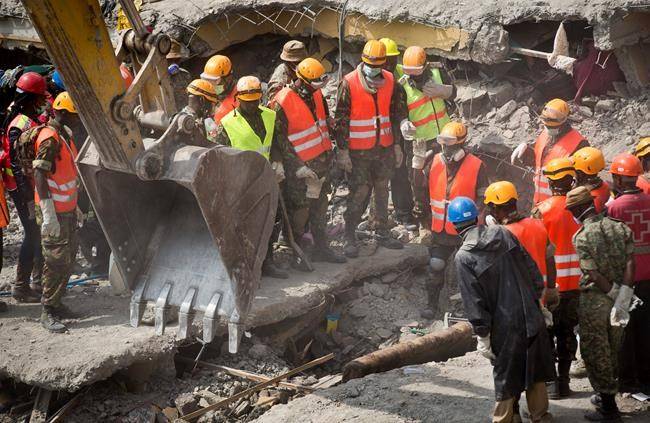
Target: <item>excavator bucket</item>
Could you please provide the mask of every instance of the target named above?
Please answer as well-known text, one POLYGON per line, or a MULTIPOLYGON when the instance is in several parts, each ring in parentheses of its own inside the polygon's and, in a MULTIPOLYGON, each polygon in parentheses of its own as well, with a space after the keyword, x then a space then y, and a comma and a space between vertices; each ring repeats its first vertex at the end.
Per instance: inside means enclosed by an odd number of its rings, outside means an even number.
POLYGON ((131 325, 138 326, 147 302, 155 302, 155 326, 158 333, 163 333, 170 306, 179 307, 179 338, 190 337, 193 319, 197 311, 203 312, 203 340, 208 343, 216 336, 220 318, 228 325, 230 352, 236 353, 247 314, 260 279, 261 269, 274 221, 278 194, 278 188, 271 167, 261 155, 253 152, 244 152, 225 147, 209 148, 181 145, 171 152, 167 170, 160 180, 143 181, 135 174, 109 170, 102 166, 93 143, 87 142, 80 154, 78 164, 83 181, 114 255, 115 261, 125 283, 133 292, 131 304, 131 325))

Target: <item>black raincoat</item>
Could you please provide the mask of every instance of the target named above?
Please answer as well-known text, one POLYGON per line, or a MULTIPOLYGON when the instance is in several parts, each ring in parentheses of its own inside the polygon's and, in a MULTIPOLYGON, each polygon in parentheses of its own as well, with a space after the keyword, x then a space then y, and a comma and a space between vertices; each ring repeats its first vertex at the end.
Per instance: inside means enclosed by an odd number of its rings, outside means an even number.
POLYGON ((465 312, 476 334, 482 337, 491 334, 491 348, 496 357, 493 371, 496 401, 502 401, 514 397, 518 398, 522 392, 536 383, 554 380, 555 367, 545 322, 539 306, 539 301, 543 288, 543 280, 533 260, 510 232, 501 226, 475 226, 462 233, 463 244, 454 258, 465 312))

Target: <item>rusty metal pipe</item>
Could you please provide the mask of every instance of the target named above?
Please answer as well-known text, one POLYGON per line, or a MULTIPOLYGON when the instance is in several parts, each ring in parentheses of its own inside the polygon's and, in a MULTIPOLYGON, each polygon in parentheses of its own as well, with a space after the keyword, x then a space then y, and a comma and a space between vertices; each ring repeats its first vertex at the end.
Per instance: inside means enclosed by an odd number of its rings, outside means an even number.
POLYGON ((360 378, 370 374, 384 372, 407 365, 420 364, 432 361, 444 361, 454 357, 462 356, 467 352, 474 350, 477 342, 473 339, 471 325, 465 321, 443 330, 435 332, 407 342, 401 343, 385 349, 376 351, 353 360, 346 364, 343 369, 343 382, 353 379, 360 378))

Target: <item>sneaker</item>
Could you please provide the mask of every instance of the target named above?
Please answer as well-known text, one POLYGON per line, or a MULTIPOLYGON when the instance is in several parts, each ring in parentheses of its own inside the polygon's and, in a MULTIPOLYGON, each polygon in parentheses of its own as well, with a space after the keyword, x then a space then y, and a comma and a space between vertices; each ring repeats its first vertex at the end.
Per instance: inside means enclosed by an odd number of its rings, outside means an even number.
POLYGON ((618 410, 606 413, 602 408, 598 408, 594 411, 588 412, 584 414, 584 418, 589 421, 598 422, 615 423, 622 422, 622 420, 618 410))
POLYGON ((329 247, 325 247, 321 248, 318 248, 313 251, 312 256, 312 260, 315 262, 340 263, 344 263, 348 260, 342 255, 337 253, 329 247))
POLYGON ((49 307, 44 307, 41 316, 40 320, 41 324, 44 328, 50 332, 55 333, 63 333, 67 331, 67 327, 62 323, 60 321, 53 311, 53 309, 49 307))
POLYGON ((40 303, 41 299, 41 295, 33 291, 26 285, 20 285, 18 286, 14 286, 12 290, 12 296, 16 302, 21 303, 40 303))
POLYGON ((288 279, 290 274, 280 269, 272 263, 265 261, 262 267, 262 276, 266 276, 271 278, 280 279, 288 279))

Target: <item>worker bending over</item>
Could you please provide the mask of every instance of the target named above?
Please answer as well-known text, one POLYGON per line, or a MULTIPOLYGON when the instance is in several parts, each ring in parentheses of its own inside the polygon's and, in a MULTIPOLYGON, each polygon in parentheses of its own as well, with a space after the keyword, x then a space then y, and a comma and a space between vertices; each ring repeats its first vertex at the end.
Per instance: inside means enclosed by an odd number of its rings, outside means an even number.
POLYGON ((531 422, 551 422, 551 416, 548 412, 548 400, 545 382, 554 379, 554 370, 548 334, 540 305, 544 282, 535 262, 512 234, 501 225, 478 226, 478 211, 474 202, 466 197, 455 197, 448 206, 448 219, 462 239, 462 244, 454 258, 458 281, 466 315, 478 339, 478 351, 492 362, 496 402, 492 422, 506 422, 521 421, 516 405, 521 394, 525 390, 531 422))
POLYGON ((586 420, 600 422, 611 422, 620 421, 620 415, 614 398, 618 390, 618 359, 624 327, 630 319, 629 311, 633 295, 633 285, 635 269, 633 233, 625 223, 597 213, 590 191, 584 187, 577 187, 567 194, 566 207, 583 226, 574 236, 573 240, 583 275, 580 280, 581 297, 579 311, 581 350, 590 382, 597 395, 591 400, 596 406, 596 410, 585 414, 586 420))
POLYGON ((77 113, 73 103, 67 92, 63 92, 58 95, 53 104, 54 116, 39 132, 35 142, 35 158, 33 162, 35 189, 36 217, 41 230, 41 239, 44 263, 41 325, 50 332, 62 333, 68 329, 60 320, 74 315, 60 302, 65 293, 68 280, 71 275, 77 250, 77 236, 78 219, 77 214, 78 176, 75 161, 77 152, 71 137, 73 133, 64 125, 69 115, 77 113))
POLYGON ((635 154, 641 161, 643 168, 643 174, 638 177, 637 186, 647 194, 650 194, 650 137, 645 137, 641 138, 635 149, 635 154))
MULTIPOLYGON (((326 220, 328 205, 328 196, 331 192, 330 177, 330 168, 333 157, 328 121, 328 107, 320 89, 325 84, 325 70, 320 62, 312 58, 307 58, 300 62, 296 69, 297 79, 279 91, 270 105, 276 111, 276 128, 283 128, 278 132, 287 136, 278 138, 278 147, 281 152, 286 178, 283 192, 294 237, 297 243, 301 243, 307 224, 314 238, 315 248, 312 254, 312 260, 334 263, 343 263, 347 259, 331 250, 326 235, 326 220)), ((309 270, 295 253, 294 264, 302 270, 309 270)))
POLYGON ((542 171, 543 167, 550 161, 557 158, 572 156, 579 149, 590 145, 588 141, 576 130, 572 128, 568 120, 570 112, 569 106, 563 99, 553 99, 545 105, 540 116, 544 128, 536 139, 532 151, 527 143, 522 143, 512 152, 511 161, 513 165, 519 161, 527 165, 534 165, 535 169, 534 185, 534 205, 550 197, 552 194, 549 188, 549 183, 542 171))
POLYGON ((267 97, 271 102, 277 93, 283 88, 297 80, 297 68, 298 64, 308 57, 306 46, 302 41, 296 40, 290 40, 284 44, 280 57, 282 62, 275 68, 268 82, 267 97))
POLYGON ((576 186, 584 186, 589 189, 594 199, 597 212, 603 211, 607 202, 610 198, 611 193, 609 185, 598 176, 599 172, 605 168, 605 160, 601 150, 593 147, 583 147, 574 153, 572 157, 576 174, 576 186))
POLYGON ((403 248, 403 244, 391 236, 388 225, 388 213, 389 181, 393 174, 395 167, 399 167, 403 159, 399 129, 399 123, 406 115, 402 98, 402 89, 395 82, 392 74, 382 68, 386 60, 386 47, 378 40, 369 40, 364 47, 361 64, 341 81, 335 117, 336 122, 338 153, 338 164, 349 176, 349 184, 350 192, 347 199, 347 207, 344 214, 345 224, 345 241, 344 252, 347 257, 357 257, 359 253, 355 231, 368 204, 368 199, 372 195, 374 212, 370 224, 371 229, 375 230, 380 245, 397 250, 403 248))

